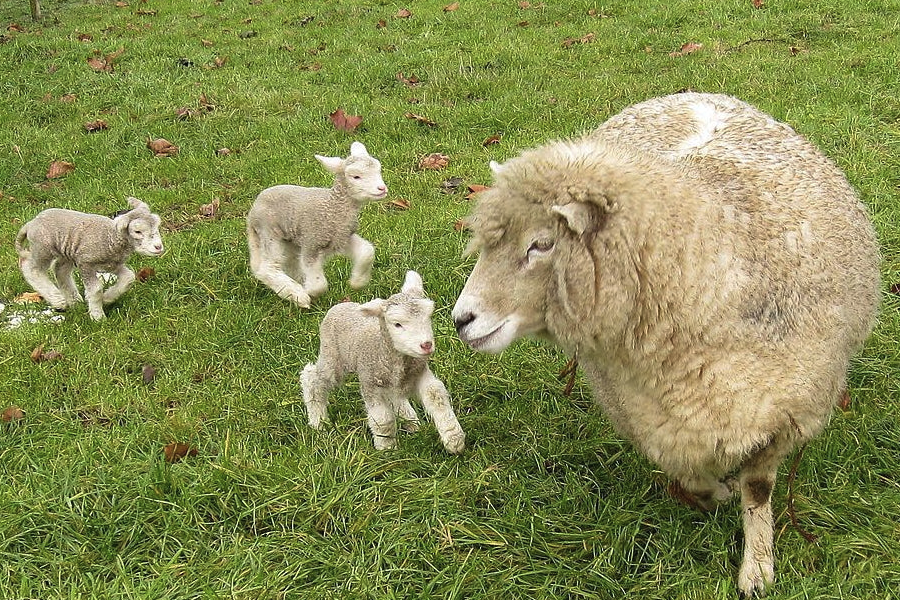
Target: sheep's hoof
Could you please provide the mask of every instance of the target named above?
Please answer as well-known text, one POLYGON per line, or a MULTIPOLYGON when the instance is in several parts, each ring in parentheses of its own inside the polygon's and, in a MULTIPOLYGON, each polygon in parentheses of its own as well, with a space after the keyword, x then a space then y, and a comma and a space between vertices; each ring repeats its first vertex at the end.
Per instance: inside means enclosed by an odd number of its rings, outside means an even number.
POLYGON ((365 275, 355 275, 350 278, 349 284, 352 289, 357 290, 364 288, 370 282, 371 278, 370 273, 365 275))
POLYGON ((442 439, 442 443, 447 451, 452 454, 461 454, 465 448, 465 432, 461 431, 449 434, 442 439))
POLYGON ((393 450, 397 448, 397 441, 396 437, 378 436, 374 436, 373 440, 375 449, 380 451, 383 450, 393 450))
POLYGON ((413 433, 417 432, 420 428, 420 422, 417 420, 408 420, 403 422, 401 426, 403 430, 409 433, 413 433))
POLYGON ((309 308, 311 302, 311 298, 307 293, 303 292, 297 292, 289 294, 284 298, 294 304, 300 308, 309 308))
POLYGON ((741 597, 746 598, 762 597, 766 595, 766 588, 772 584, 775 578, 774 571, 774 565, 770 562, 758 562, 745 560, 741 568, 738 578, 738 586, 741 597))
POLYGON ((106 317, 104 313, 102 312, 98 313, 94 313, 92 312, 90 313, 89 314, 90 318, 95 321, 100 321, 105 319, 106 317))

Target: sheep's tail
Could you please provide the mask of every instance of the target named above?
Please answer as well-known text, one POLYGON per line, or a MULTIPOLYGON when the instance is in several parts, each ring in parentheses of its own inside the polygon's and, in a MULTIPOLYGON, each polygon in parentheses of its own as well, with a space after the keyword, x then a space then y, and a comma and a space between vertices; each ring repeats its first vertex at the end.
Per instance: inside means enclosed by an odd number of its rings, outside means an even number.
POLYGON ((247 235, 250 258, 250 264, 251 272, 255 274, 258 273, 261 266, 261 259, 262 253, 260 245, 260 239, 259 234, 255 227, 248 222, 247 227, 247 235))
POLYGON ((24 241, 26 240, 28 233, 28 224, 24 224, 20 229, 15 239, 15 248, 20 258, 20 265, 22 260, 24 260, 30 256, 30 250, 24 246, 24 241))

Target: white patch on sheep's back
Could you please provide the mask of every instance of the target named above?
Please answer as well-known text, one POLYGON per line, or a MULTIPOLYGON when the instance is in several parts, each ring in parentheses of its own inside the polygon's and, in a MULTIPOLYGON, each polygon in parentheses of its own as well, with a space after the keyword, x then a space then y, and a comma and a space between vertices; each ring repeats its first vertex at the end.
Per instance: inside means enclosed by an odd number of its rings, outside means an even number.
POLYGON ((54 324, 64 321, 64 315, 57 313, 53 308, 33 309, 29 307, 32 305, 25 305, 17 309, 0 302, 0 329, 8 330, 14 330, 29 324, 33 325, 49 323, 54 324))
POLYGON ((726 126, 729 114, 719 111, 715 105, 705 102, 698 102, 691 107, 693 111, 697 127, 696 133, 682 142, 676 153, 686 155, 695 152, 713 140, 717 132, 726 126))

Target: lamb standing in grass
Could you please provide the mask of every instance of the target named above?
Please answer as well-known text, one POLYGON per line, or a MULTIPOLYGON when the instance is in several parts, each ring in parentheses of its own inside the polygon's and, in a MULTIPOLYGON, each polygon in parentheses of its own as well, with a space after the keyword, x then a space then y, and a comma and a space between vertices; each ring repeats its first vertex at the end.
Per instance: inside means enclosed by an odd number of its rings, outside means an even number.
POLYGON ((313 188, 290 185, 279 185, 265 189, 257 197, 247 217, 247 228, 251 271, 255 277, 283 298, 303 308, 310 306, 311 298, 323 294, 328 286, 323 269, 326 259, 335 254, 347 255, 352 261, 351 288, 358 289, 369 283, 374 255, 374 246, 356 233, 359 213, 366 203, 387 196, 387 188, 382 178, 380 162, 368 154, 363 143, 353 142, 348 158, 316 156, 323 166, 335 175, 332 188, 313 188))
POLYGON ((556 342, 583 367, 597 400, 618 431, 661 467, 695 503, 710 506, 739 491, 743 513, 744 553, 737 587, 745 595, 760 593, 774 580, 772 492, 779 464, 793 449, 820 434, 845 389, 849 360, 871 332, 879 303, 879 250, 866 210, 840 170, 814 146, 788 126, 729 96, 689 93, 649 100, 626 109, 584 139, 549 143, 494 168, 494 188, 481 194, 472 221, 475 236, 470 247, 481 254, 452 312, 461 338, 478 351, 499 352, 521 336, 540 336, 556 342))
POLYGON ((433 375, 426 363, 435 350, 431 319, 434 303, 425 297, 421 278, 415 271, 408 271, 401 292, 386 299, 376 299, 361 305, 347 302, 336 305, 329 310, 320 326, 320 351, 318 361, 304 367, 301 378, 304 399, 310 424, 318 430, 327 419, 328 396, 331 390, 342 382, 348 373, 357 373, 376 450, 395 448, 397 443, 397 417, 404 419, 404 428, 410 431, 418 430, 419 420, 408 399, 411 395, 418 396, 434 423, 444 446, 449 453, 458 454, 464 450, 465 435, 457 420, 444 384, 433 375))
POLYGON ((52 208, 43 211, 21 228, 15 240, 21 270, 25 279, 53 308, 63 310, 82 301, 73 279, 73 269, 77 268, 83 280, 89 315, 94 321, 105 318, 103 305, 112 303, 124 293, 135 279, 135 274, 124 264, 133 252, 149 256, 160 256, 164 249, 159 230, 160 218, 151 212, 147 204, 130 196, 128 201, 132 209, 114 218, 63 209, 52 208), (99 275, 102 271, 116 274, 116 282, 105 291, 99 275), (57 284, 47 275, 52 266, 57 284))

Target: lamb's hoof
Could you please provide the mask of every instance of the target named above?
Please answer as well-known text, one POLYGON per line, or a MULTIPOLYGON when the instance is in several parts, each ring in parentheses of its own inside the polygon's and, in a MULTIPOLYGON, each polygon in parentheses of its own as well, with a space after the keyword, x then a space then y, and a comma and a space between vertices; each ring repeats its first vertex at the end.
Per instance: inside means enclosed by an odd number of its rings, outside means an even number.
POLYGON ((106 315, 102 312, 96 313, 98 312, 90 312, 89 315, 92 320, 97 321, 101 321, 105 319, 106 315))
POLYGON ((355 275, 350 278, 349 284, 352 289, 357 290, 364 288, 369 283, 371 279, 371 274, 365 275, 355 275))
POLYGON ((401 428, 405 431, 409 433, 413 433, 417 432, 420 428, 420 422, 417 420, 407 420, 402 423, 401 428))
POLYGON ((755 562, 745 560, 741 567, 738 579, 738 586, 741 597, 746 598, 765 597, 767 587, 774 583, 774 566, 772 562, 755 562))
POLYGON ((465 434, 461 429, 460 431, 452 433, 443 437, 442 442, 447 452, 451 454, 461 454, 465 448, 465 434))
POLYGON ((393 450, 397 448, 397 437, 378 436, 374 436, 373 440, 375 449, 380 451, 383 450, 393 450))
POLYGON ((295 292, 284 296, 284 298, 300 308, 306 309, 310 307, 311 302, 311 298, 307 293, 303 292, 295 292))

